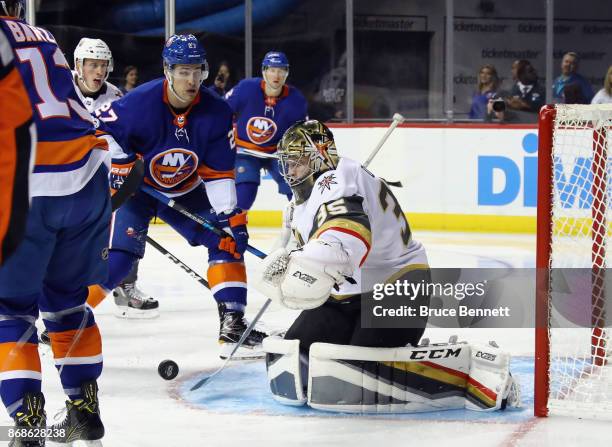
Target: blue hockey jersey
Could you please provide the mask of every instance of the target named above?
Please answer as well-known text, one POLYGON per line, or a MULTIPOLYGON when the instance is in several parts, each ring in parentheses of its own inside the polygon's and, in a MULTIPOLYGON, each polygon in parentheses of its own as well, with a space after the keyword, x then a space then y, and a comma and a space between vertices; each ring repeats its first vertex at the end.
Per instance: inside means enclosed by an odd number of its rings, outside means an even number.
POLYGON ((15 54, 15 64, 22 78, 31 103, 34 109, 33 117, 37 132, 37 141, 35 163, 29 186, 31 196, 59 196, 72 194, 84 187, 102 163, 108 163, 108 147, 106 141, 96 138, 93 118, 84 106, 77 95, 68 63, 51 33, 44 29, 30 25, 19 19, 0 16, 0 25, 10 42, 15 54))
POLYGON ((139 157, 143 159, 145 166, 144 182, 169 196, 182 195, 196 188, 203 181, 208 182, 224 179, 234 179, 235 147, 232 129, 232 111, 226 101, 202 86, 196 99, 183 113, 177 114, 170 105, 167 96, 167 80, 160 78, 141 85, 125 96, 95 112, 103 123, 101 128, 112 135, 120 147, 111 146, 114 165, 129 163, 139 157))
POLYGON ((243 79, 231 90, 226 94, 226 98, 236 115, 236 143, 238 147, 238 152, 242 148, 268 153, 274 153, 278 142, 286 130, 297 121, 307 119, 307 102, 301 93, 294 87, 285 85, 280 97, 266 97, 264 89, 264 80, 260 78, 243 79))

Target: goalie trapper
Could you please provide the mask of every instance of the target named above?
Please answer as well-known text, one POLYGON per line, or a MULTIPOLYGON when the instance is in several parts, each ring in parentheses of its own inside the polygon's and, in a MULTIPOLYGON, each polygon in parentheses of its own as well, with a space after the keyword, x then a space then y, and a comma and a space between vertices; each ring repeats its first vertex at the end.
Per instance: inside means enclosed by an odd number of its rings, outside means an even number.
POLYGON ((287 405, 302 405, 306 403, 313 408, 328 411, 363 413, 407 413, 459 409, 464 408, 477 411, 491 411, 520 406, 520 387, 509 371, 510 355, 496 346, 462 343, 446 343, 414 347, 390 348, 375 348, 319 343, 312 344, 308 358, 299 350, 299 340, 285 340, 279 337, 268 337, 264 341, 269 384, 275 400, 287 405))

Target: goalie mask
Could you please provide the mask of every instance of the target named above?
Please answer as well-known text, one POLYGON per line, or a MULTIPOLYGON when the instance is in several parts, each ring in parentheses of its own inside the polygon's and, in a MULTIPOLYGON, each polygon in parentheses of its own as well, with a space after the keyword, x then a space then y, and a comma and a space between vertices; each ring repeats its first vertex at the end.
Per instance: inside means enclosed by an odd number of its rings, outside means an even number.
POLYGON ((336 168, 338 161, 338 157, 333 135, 329 128, 317 120, 299 121, 289 128, 284 134, 278 145, 277 152, 280 170, 285 180, 293 191, 296 197, 296 203, 301 203, 308 199, 317 177, 325 171, 336 168))

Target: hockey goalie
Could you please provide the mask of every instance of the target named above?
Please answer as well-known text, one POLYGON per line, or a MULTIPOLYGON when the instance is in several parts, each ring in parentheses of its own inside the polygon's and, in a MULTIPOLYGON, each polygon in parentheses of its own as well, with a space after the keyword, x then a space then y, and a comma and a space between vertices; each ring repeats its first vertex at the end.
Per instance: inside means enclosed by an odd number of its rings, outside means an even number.
MULTIPOLYGON (((426 252, 422 244, 413 239, 404 213, 384 180, 375 176, 357 162, 345 157, 338 157, 332 132, 318 120, 297 122, 286 131, 278 146, 280 170, 293 192, 293 199, 285 213, 284 225, 289 226, 298 244, 297 251, 281 247, 267 257, 256 286, 263 294, 286 308, 303 310, 283 337, 269 337, 264 340, 269 385, 275 399, 286 405, 309 405, 314 408, 331 411, 377 413, 434 411, 461 408, 489 411, 520 405, 519 387, 509 372, 510 355, 494 345, 480 346, 457 342, 454 336, 449 343, 431 345, 420 342, 427 322, 407 328, 366 328, 361 325, 361 294, 372 290, 373 284, 397 280, 418 282, 431 280, 426 252)), ((428 306, 430 297, 421 294, 409 302, 411 306, 428 306)))

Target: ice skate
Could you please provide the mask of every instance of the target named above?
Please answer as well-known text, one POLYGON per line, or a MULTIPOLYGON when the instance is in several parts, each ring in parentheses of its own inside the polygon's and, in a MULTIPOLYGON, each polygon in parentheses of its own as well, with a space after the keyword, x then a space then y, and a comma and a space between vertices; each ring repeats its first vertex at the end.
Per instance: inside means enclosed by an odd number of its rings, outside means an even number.
POLYGON ((150 319, 159 317, 159 305, 158 301, 148 295, 138 288, 135 283, 126 283, 122 284, 113 290, 113 294, 117 308, 115 314, 118 318, 135 319, 150 319))
POLYGON ((61 423, 51 426, 48 430, 49 436, 47 445, 66 446, 64 445, 79 446, 102 446, 101 440, 104 435, 105 430, 102 422, 100 418, 98 396, 98 387, 96 381, 89 381, 81 385, 82 398, 73 400, 66 401, 66 414, 64 419, 61 423))
POLYGON ((28 430, 44 429, 46 424, 46 415, 44 409, 45 400, 43 394, 39 392, 29 392, 24 395, 23 399, 22 410, 16 413, 15 418, 15 423, 14 427, 16 434, 9 443, 9 447, 36 447, 45 446, 45 439, 36 437, 27 437, 28 430))
MULTIPOLYGON (((218 306, 219 310, 220 322, 219 340, 220 348, 220 357, 225 360, 229 356, 242 335, 248 326, 247 322, 242 311, 228 310, 224 304, 220 303, 218 306)), ((263 358, 265 354, 262 349, 262 342, 267 334, 254 328, 238 349, 232 358, 236 360, 263 358)))

